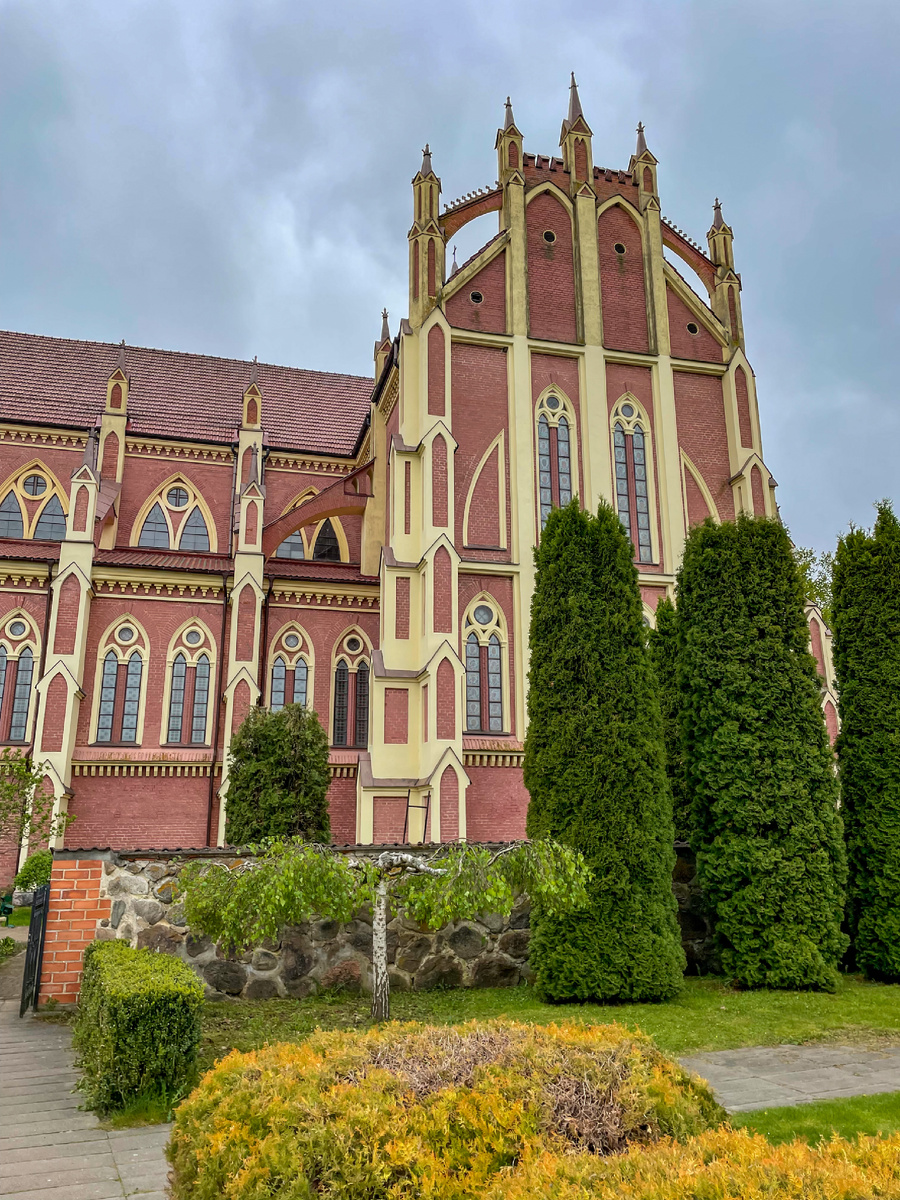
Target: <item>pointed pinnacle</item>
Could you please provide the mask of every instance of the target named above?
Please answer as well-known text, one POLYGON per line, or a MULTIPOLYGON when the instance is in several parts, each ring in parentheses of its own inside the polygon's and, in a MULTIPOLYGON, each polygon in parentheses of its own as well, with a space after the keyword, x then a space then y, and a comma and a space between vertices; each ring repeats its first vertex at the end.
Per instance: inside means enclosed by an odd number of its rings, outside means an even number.
POLYGON ((429 144, 427 142, 423 152, 423 160, 421 168, 421 174, 425 176, 432 172, 431 153, 429 144))
POLYGON ((713 228, 718 229, 723 227, 725 223, 722 214, 719 198, 717 197, 714 203, 714 211, 713 228))
POLYGON ((504 129, 507 129, 514 125, 514 119, 510 96, 507 96, 505 108, 504 129))
POLYGON ((125 374, 125 339, 123 338, 120 344, 117 364, 120 370, 125 374))
POLYGON ((382 312, 382 321, 381 342, 390 341, 390 334, 388 318, 388 311, 385 307, 382 312))
POLYGON ((636 146, 635 157, 638 157, 647 151, 647 145, 644 133, 644 126, 640 121, 637 127, 637 142, 636 146))
POLYGON ((457 263, 456 256, 456 247, 454 244, 453 249, 452 264, 450 274, 451 277, 456 274, 459 268, 457 263))
POLYGON ((259 484, 258 455, 259 454, 258 447, 253 445, 251 455, 251 465, 247 483, 252 483, 259 484))
POLYGON ((571 73, 570 94, 568 117, 568 125, 573 124, 578 117, 583 117, 583 113, 574 72, 571 73))
POLYGON ((254 355, 252 366, 251 365, 250 383, 253 384, 257 383, 258 377, 258 369, 257 356, 254 355))

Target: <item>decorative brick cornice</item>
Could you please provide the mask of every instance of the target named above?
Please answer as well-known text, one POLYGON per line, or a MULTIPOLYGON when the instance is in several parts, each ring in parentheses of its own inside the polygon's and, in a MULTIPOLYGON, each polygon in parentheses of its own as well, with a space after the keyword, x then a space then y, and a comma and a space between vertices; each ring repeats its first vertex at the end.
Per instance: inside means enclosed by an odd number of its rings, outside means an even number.
POLYGON ((21 444, 42 445, 51 445, 55 447, 82 450, 87 442, 87 433, 82 433, 78 431, 43 429, 38 427, 18 426, 0 426, 0 441, 16 442, 21 444))

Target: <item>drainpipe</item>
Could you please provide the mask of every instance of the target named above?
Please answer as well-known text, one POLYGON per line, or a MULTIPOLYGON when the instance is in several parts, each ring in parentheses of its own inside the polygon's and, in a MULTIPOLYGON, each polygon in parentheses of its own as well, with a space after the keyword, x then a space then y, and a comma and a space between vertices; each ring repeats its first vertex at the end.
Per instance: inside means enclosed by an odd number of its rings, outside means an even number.
POLYGON ((227 587, 228 573, 222 573, 223 598, 221 626, 218 661, 216 671, 215 689, 213 693, 216 699, 209 783, 206 844, 211 846, 212 821, 213 807, 215 795, 215 765, 218 748, 222 705, 221 686, 223 675, 223 668, 226 656, 225 636, 229 595, 227 587))

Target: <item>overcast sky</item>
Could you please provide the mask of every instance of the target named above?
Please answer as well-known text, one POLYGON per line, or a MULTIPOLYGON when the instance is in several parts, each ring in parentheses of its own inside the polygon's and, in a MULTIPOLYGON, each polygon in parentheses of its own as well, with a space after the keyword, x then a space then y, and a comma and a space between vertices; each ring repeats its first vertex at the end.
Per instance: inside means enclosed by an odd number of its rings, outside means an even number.
MULTIPOLYGON (((626 167, 640 118, 657 159, 663 212, 703 245, 716 194, 735 233, 736 266, 742 275, 747 351, 758 378, 765 459, 778 481, 781 511, 797 542, 827 549, 850 520, 870 525, 873 501, 897 494, 900 411, 897 382, 900 153, 900 6, 896 0, 696 0, 547 0, 314 4, 298 0, 0 0, 0 327, 60 336, 115 341, 368 374, 382 306, 389 307, 393 332, 406 309, 407 230, 411 220, 410 180, 429 140, 446 201, 496 178, 494 136, 508 92, 528 151, 554 154, 567 102, 568 72, 575 69, 600 166, 626 167)), ((460 261, 491 233, 458 237, 460 261)))

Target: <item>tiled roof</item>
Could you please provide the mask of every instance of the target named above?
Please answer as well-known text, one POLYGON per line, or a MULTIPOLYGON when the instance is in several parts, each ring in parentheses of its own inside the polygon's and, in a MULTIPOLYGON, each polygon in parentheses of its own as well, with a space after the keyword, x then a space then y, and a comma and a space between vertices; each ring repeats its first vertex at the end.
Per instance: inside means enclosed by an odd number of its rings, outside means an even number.
MULTIPOLYGON (((246 361, 128 346, 124 355, 129 378, 128 431, 135 434, 231 443, 241 422, 242 396, 250 382, 251 363, 246 361)), ((91 427, 105 406, 107 380, 116 367, 120 348, 113 344, 80 341, 0 331, 0 414, 7 420, 80 427, 91 427)), ((259 363, 257 381, 262 392, 262 421, 268 443, 274 447, 345 456, 352 454, 368 411, 374 381, 368 378, 259 363)))
POLYGON ((233 568, 233 560, 228 555, 205 553, 189 553, 156 549, 136 548, 95 549, 93 560, 95 566, 127 566, 150 569, 164 568, 174 570, 199 571, 211 573, 231 572, 233 568))
POLYGON ((13 559, 47 561, 51 560, 58 561, 60 554, 60 546, 58 542, 36 541, 5 538, 0 538, 0 559, 13 559))
POLYGON ((323 561, 280 559, 272 556, 266 562, 265 573, 268 577, 320 583, 360 583, 378 586, 380 577, 363 575, 357 564, 323 561))

